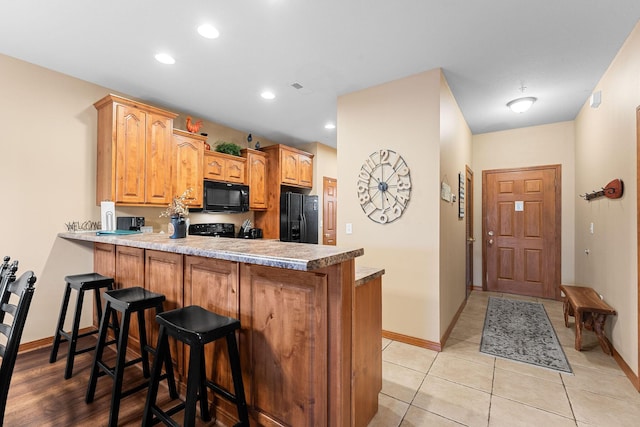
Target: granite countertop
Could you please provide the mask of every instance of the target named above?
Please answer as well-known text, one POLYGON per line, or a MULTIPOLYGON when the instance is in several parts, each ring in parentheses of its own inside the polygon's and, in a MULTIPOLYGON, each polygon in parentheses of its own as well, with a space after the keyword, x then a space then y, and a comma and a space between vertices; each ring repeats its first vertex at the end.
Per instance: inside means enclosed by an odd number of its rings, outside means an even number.
POLYGON ((381 276, 385 274, 385 270, 381 268, 370 267, 362 266, 356 266, 355 273, 355 285, 356 287, 364 284, 381 276))
POLYGON ((67 239, 104 243, 190 255, 200 256, 244 263, 304 271, 311 271, 349 260, 363 255, 365 251, 361 248, 356 249, 310 244, 281 242, 278 240, 221 238, 189 235, 185 238, 179 239, 170 239, 168 234, 150 233, 123 235, 98 236, 95 232, 75 232, 58 233, 59 237, 67 239))

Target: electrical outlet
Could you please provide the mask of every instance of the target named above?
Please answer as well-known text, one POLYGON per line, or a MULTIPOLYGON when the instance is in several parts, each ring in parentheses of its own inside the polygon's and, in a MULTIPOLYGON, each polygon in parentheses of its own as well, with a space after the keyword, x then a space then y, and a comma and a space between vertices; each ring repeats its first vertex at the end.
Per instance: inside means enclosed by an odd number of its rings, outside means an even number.
POLYGON ((346 234, 352 234, 352 223, 346 223, 346 234))

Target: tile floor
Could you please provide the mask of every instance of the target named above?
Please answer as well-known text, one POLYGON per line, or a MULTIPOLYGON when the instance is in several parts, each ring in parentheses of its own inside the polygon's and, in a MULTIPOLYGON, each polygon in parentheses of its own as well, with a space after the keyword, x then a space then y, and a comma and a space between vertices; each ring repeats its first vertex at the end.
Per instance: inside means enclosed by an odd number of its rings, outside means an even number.
POLYGON ((379 411, 368 427, 471 426, 541 426, 616 427, 640 425, 640 395, 634 388, 612 357, 603 353, 593 333, 585 332, 583 347, 586 351, 579 352, 574 349, 574 328, 565 328, 561 302, 475 291, 471 295, 442 352, 437 352, 389 340, 383 339, 383 384, 379 399, 379 411), (501 296, 543 302, 574 373, 566 374, 479 353, 479 348, 488 296, 501 296))

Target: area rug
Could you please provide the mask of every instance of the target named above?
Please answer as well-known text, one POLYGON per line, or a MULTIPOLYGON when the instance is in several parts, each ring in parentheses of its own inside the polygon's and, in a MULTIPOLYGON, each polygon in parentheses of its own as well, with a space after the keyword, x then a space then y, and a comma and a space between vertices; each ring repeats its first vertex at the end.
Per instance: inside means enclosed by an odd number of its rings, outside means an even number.
POLYGON ((480 347, 480 352, 494 356, 526 363, 566 373, 573 373, 543 305, 539 303, 529 302, 502 298, 490 297, 487 308, 480 347))

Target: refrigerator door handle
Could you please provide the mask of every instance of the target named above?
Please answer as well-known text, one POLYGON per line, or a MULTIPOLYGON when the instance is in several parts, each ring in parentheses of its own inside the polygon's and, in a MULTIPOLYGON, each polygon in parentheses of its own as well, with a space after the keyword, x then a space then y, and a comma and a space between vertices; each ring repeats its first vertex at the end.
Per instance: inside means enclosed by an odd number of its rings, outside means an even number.
POLYGON ((306 218, 304 213, 301 214, 300 233, 300 242, 305 243, 306 243, 308 239, 307 236, 307 229, 306 218))

